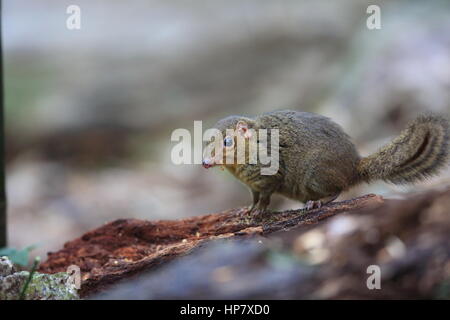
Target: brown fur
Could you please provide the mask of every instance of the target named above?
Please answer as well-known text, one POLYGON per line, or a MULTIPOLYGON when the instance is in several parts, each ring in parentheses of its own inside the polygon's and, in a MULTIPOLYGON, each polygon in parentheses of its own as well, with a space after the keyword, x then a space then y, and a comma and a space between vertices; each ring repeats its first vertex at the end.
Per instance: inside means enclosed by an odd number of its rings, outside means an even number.
POLYGON ((420 116, 410 124, 397 138, 374 154, 362 159, 358 167, 358 171, 362 180, 369 182, 373 180, 380 179, 398 184, 401 183, 410 183, 421 180, 435 174, 448 162, 449 150, 449 140, 450 136, 448 120, 440 116, 428 114, 420 116))
POLYGON ((430 115, 420 116, 414 121, 396 138, 389 144, 373 155, 361 158, 350 139, 340 126, 324 116, 311 113, 288 110, 283 110, 263 114, 254 118, 238 116, 231 116, 221 120, 214 126, 225 135, 226 129, 235 129, 238 122, 243 121, 252 129, 279 129, 280 144, 279 155, 279 171, 274 175, 265 176, 260 174, 261 164, 242 164, 224 165, 228 170, 251 189, 253 196, 253 205, 264 211, 269 204, 271 194, 276 193, 304 202, 329 198, 333 198, 341 192, 358 183, 381 179, 396 183, 408 183, 420 180, 436 173, 447 163, 449 152, 449 121, 440 116, 430 115))

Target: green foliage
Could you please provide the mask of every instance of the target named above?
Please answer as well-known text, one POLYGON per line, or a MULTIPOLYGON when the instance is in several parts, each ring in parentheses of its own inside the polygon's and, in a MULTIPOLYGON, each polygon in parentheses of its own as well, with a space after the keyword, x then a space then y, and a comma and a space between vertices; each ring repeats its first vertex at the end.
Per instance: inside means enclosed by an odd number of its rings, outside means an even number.
POLYGON ((0 256, 6 256, 15 264, 21 265, 22 266, 27 266, 28 264, 30 251, 31 251, 37 247, 34 244, 23 249, 19 250, 18 249, 5 247, 0 249, 0 256))
POLYGON ((25 283, 20 294, 19 300, 24 300, 25 298, 26 292, 28 288, 30 283, 33 278, 34 273, 35 273, 40 262, 40 258, 38 257, 36 257, 34 261, 33 265, 26 282, 25 283))
POLYGON ((0 259, 3 274, 2 281, 0 281, 0 301, 5 300, 68 300, 79 299, 76 286, 73 280, 69 274, 65 272, 50 274, 36 272, 40 261, 39 257, 35 259, 30 271, 19 271, 15 268, 11 266, 12 262, 8 258, 0 259))

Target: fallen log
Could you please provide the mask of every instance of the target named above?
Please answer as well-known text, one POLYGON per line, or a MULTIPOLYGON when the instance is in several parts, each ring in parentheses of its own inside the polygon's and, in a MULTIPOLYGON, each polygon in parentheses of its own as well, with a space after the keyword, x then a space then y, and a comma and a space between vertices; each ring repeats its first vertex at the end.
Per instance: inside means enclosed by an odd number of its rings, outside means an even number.
POLYGON ((276 232, 314 225, 320 221, 342 213, 355 212, 381 206, 384 202, 382 197, 371 194, 362 197, 330 204, 321 208, 307 211, 303 210, 293 210, 249 217, 246 213, 246 208, 233 209, 223 212, 177 220, 147 221, 132 219, 124 219, 113 221, 87 233, 76 239, 66 243, 60 251, 48 253, 48 259, 40 266, 39 271, 45 273, 54 273, 64 271, 71 265, 77 265, 82 271, 82 285, 79 293, 83 297, 105 290, 113 284, 131 277, 163 266, 175 258, 187 255, 197 248, 217 239, 227 239, 246 238, 259 235, 266 236, 276 232))
POLYGON ((230 237, 225 240, 211 241, 159 269, 140 273, 136 279, 127 280, 90 298, 97 299, 450 299, 450 188, 408 195, 403 200, 386 200, 384 204, 343 212, 337 216, 315 224, 301 223, 287 231, 279 229, 263 236, 255 235, 248 237, 230 237))

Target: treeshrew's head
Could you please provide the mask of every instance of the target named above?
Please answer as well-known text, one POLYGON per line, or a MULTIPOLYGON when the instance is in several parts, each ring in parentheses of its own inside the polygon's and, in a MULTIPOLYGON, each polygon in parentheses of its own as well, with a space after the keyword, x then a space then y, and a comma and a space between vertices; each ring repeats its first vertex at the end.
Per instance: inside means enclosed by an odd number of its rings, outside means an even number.
POLYGON ((254 122, 252 119, 240 116, 230 116, 217 122, 214 127, 214 133, 209 141, 206 143, 203 154, 202 164, 204 168, 208 168, 220 165, 230 168, 235 167, 238 162, 238 147, 244 148, 244 156, 245 158, 246 151, 245 150, 247 143, 241 143, 250 140, 253 136, 253 130, 254 122))

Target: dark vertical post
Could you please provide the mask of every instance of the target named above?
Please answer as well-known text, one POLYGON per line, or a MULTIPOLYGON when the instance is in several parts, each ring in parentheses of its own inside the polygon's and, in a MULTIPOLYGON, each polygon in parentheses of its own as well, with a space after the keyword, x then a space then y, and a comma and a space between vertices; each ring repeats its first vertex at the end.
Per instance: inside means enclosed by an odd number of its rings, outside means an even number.
POLYGON ((2 4, 0 0, 0 248, 7 246, 7 222, 6 201, 5 178, 5 154, 4 147, 5 139, 4 116, 4 95, 3 72, 3 58, 2 35, 2 4))

